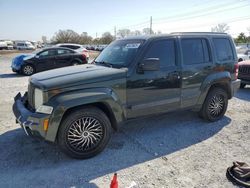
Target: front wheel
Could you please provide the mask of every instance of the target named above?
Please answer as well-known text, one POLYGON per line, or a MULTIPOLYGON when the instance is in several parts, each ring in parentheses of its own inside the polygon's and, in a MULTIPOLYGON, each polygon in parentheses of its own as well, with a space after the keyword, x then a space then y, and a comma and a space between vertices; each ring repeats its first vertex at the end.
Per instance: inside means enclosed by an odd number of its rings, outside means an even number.
POLYGON ((105 148, 109 141, 111 136, 111 124, 108 118, 105 113, 101 110, 97 108, 93 107, 84 107, 86 108, 81 108, 73 111, 69 114, 67 116, 62 122, 58 134, 58 143, 63 152, 72 157, 82 159, 90 158, 100 153, 105 148))
POLYGON ((223 89, 219 88, 212 88, 214 89, 210 90, 204 102, 201 110, 199 114, 200 114, 200 116, 206 120, 213 122, 218 120, 222 118, 224 115, 227 109, 228 103, 228 96, 227 92, 223 89))
POLYGON ((28 64, 26 66, 25 64, 22 68, 22 73, 27 76, 29 76, 35 73, 35 70, 33 66, 28 64))

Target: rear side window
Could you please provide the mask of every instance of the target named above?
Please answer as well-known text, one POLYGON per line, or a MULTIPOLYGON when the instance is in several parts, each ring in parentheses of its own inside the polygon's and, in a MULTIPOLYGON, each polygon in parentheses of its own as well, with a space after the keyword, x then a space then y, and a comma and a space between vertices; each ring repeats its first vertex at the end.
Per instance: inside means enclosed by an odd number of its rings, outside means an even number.
POLYGON ((216 56, 219 61, 225 61, 234 60, 233 53, 230 41, 228 40, 230 39, 222 38, 214 38, 213 41, 215 48, 216 52, 216 56))
POLYGON ((58 49, 57 52, 58 55, 68 54, 73 53, 69 50, 63 49, 58 49))
POLYGON ((80 46, 68 45, 62 45, 59 47, 64 47, 69 48, 75 50, 80 48, 80 46))
POLYGON ((150 47, 145 56, 144 59, 151 58, 159 58, 160 60, 160 65, 161 67, 165 67, 173 65, 175 65, 175 41, 173 40, 160 40, 162 41, 157 41, 153 42, 152 46, 150 47))
POLYGON ((183 60, 185 65, 200 64, 209 62, 210 60, 209 52, 208 43, 206 39, 182 39, 181 44, 183 56, 183 60))

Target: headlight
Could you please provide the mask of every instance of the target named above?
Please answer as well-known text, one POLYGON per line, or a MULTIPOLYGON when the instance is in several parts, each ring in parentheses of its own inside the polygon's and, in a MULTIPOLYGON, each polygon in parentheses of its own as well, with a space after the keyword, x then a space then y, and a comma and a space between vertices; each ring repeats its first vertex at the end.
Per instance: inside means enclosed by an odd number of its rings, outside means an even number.
POLYGON ((34 101, 35 109, 39 109, 37 108, 40 107, 43 103, 43 91, 39 89, 36 88, 34 92, 34 101))

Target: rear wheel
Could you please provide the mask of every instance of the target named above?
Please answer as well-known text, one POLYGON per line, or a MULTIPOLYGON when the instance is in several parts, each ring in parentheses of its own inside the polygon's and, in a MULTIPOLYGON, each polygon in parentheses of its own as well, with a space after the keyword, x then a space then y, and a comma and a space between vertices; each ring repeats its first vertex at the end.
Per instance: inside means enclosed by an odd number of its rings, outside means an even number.
POLYGON ((22 68, 22 73, 25 75, 29 76, 35 73, 35 70, 33 66, 28 64, 26 66, 25 64, 22 68))
POLYGON ((81 108, 73 111, 63 120, 58 133, 58 143, 63 152, 70 156, 74 158, 84 159, 92 157, 100 153, 106 146, 111 136, 111 124, 108 118, 105 113, 101 110, 97 108, 93 107, 81 108))
POLYGON ((228 103, 228 97, 227 93, 224 89, 218 88, 212 88, 214 89, 210 90, 207 96, 200 112, 200 116, 206 120, 211 121, 211 122, 216 121, 222 118, 224 115, 227 109, 228 103))

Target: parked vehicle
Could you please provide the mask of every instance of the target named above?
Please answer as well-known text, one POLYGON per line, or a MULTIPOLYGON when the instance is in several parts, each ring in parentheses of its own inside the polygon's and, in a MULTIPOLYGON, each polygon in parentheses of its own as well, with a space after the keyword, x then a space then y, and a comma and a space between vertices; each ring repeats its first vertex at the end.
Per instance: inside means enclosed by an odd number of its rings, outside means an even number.
POLYGON ((239 47, 236 47, 237 54, 238 60, 238 62, 245 61, 245 60, 249 60, 250 58, 250 49, 247 47, 237 46, 239 47))
POLYGON ((13 59, 11 67, 12 67, 13 72, 16 72, 21 73, 28 76, 33 74, 39 72, 52 69, 64 67, 74 65, 87 63, 86 57, 70 49, 66 48, 57 47, 55 48, 48 48, 36 51, 31 54, 21 55, 18 56, 13 59))
POLYGON ((16 45, 16 49, 21 50, 35 50, 35 47, 29 42, 27 41, 23 41, 25 42, 17 42, 16 45))
POLYGON ((88 61, 89 59, 89 53, 87 49, 81 45, 77 44, 65 43, 60 43, 62 44, 58 44, 55 46, 69 48, 76 51, 77 52, 82 54, 87 57, 86 58, 88 61))
POLYGON ((250 85, 250 60, 246 60, 248 61, 243 61, 239 63, 239 73, 238 73, 239 75, 238 76, 241 81, 241 83, 240 88, 244 88, 246 85, 250 85))
POLYGON ((228 102, 240 86, 240 82, 237 78, 238 71, 237 56, 233 41, 229 35, 221 33, 174 33, 166 36, 145 36, 116 40, 103 50, 95 60, 95 64, 91 64, 48 71, 33 75, 30 80, 28 90, 24 96, 19 93, 15 98, 13 109, 16 118, 28 135, 40 136, 47 141, 56 142, 65 153, 76 158, 87 158, 95 156, 103 150, 109 141, 112 129, 117 130, 122 123, 130 119, 150 115, 185 109, 193 109, 203 118, 208 121, 217 121, 223 117, 227 109, 228 102))
POLYGON ((0 50, 7 50, 8 49, 8 45, 7 45, 6 41, 0 41, 0 50))

